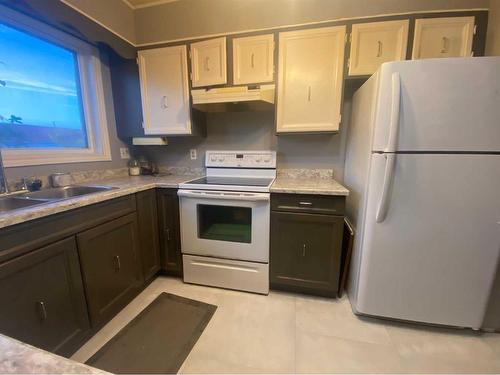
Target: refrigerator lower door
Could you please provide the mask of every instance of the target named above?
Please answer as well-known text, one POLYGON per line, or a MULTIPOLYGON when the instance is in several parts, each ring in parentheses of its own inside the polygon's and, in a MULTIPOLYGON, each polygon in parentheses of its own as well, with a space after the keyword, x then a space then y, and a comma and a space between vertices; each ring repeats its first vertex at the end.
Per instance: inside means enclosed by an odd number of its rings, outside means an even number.
POLYGON ((396 154, 393 166, 394 170, 385 188, 384 182, 387 178, 387 166, 391 167, 387 154, 372 154, 365 222, 360 247, 358 286, 354 309, 359 313, 405 320, 464 327, 480 328, 483 319, 495 273, 500 250, 500 155, 396 154), (384 189, 386 196, 385 207, 383 203, 384 189))

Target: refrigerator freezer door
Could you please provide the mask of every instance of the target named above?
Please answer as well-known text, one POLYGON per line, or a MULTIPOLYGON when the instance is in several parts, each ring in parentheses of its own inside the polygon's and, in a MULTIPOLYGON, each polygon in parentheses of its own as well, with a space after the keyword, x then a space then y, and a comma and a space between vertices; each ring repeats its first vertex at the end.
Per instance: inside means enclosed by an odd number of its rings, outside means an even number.
POLYGON ((400 73, 400 112, 398 124, 398 134, 397 151, 477 151, 496 152, 500 151, 500 57, 485 57, 483 58, 454 58, 386 63, 381 66, 375 124, 373 151, 385 151, 389 144, 390 135, 391 113, 393 108, 393 73, 400 73))
POLYGON ((355 310, 360 313, 406 320, 456 326, 477 328, 481 326, 495 272, 500 250, 500 155, 438 155, 390 154, 395 157, 394 171, 388 193, 385 217, 377 223, 376 219, 383 193, 387 155, 373 153, 372 158, 364 230, 359 251, 361 255, 355 310))

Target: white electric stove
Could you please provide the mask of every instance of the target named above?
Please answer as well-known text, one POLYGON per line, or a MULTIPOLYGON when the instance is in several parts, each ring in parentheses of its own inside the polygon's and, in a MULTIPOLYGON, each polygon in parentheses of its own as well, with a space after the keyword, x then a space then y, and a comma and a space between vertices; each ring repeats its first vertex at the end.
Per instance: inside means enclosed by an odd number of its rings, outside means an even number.
POLYGON ((276 154, 272 151, 207 151, 205 163, 207 170, 205 177, 192 180, 179 186, 181 229, 181 247, 183 255, 184 282, 200 284, 267 294, 269 290, 269 275, 270 187, 276 176, 276 154))

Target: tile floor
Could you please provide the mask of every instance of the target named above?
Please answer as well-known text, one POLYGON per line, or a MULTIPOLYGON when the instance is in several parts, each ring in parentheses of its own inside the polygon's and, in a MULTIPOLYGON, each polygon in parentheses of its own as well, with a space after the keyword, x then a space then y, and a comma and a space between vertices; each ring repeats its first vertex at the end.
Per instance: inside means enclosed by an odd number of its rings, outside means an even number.
POLYGON ((266 296, 185 284, 179 279, 159 277, 71 358, 84 362, 163 291, 217 305, 218 309, 204 332, 181 368, 180 373, 500 373, 500 334, 478 333, 472 331, 435 328, 358 317, 352 314, 347 298, 336 300, 274 292, 266 296))

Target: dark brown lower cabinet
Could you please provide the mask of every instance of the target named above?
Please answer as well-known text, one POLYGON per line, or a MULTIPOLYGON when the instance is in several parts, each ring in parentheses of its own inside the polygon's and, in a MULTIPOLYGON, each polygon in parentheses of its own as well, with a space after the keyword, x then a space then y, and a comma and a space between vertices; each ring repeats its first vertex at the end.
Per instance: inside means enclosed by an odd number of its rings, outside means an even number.
POLYGON ((178 276, 182 276, 182 268, 183 270, 180 240, 179 199, 178 201, 177 189, 158 189, 157 193, 160 234, 161 258, 161 265, 163 270, 168 274, 178 276))
POLYGON ((2 299, 0 311, 0 332, 30 344, 61 355, 68 356, 78 349, 87 337, 89 328, 89 323, 81 276, 77 250, 74 236, 72 236, 6 262, 0 265, 0 295, 2 299))
POLYGON ((160 258, 160 249, 158 223, 157 206, 156 191, 153 189, 145 191, 136 194, 137 212, 139 231, 139 239, 140 255, 143 275, 146 282, 150 281, 161 269, 160 258))
POLYGON ((272 211, 271 216, 270 281, 271 288, 329 296, 335 296, 338 290, 341 254, 342 236, 344 220, 343 216, 288 212, 278 212, 272 211))
POLYGON ((138 229, 136 212, 122 217, 88 230, 77 235, 78 247, 90 318, 93 328, 100 327, 121 310, 138 292, 142 286, 141 264, 139 258, 138 229))

